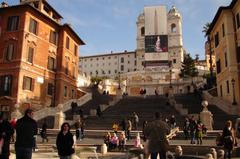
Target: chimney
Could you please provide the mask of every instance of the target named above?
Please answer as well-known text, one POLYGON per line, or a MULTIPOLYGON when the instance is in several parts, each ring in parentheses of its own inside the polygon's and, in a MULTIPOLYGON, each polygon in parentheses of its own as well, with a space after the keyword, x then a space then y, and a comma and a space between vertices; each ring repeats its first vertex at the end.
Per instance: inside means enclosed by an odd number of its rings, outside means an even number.
POLYGON ((1 4, 1 8, 4 8, 9 6, 4 0, 1 4))
POLYGON ((111 51, 111 54, 113 54, 113 51, 111 51))
POLYGON ((124 50, 125 54, 127 51, 128 50, 124 50))

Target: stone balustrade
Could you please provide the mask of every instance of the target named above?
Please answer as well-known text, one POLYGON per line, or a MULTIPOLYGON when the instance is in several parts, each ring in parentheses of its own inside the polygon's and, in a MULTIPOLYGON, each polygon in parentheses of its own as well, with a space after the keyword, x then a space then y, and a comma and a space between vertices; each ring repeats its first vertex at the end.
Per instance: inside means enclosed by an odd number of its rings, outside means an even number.
MULTIPOLYGON (((75 102, 79 105, 77 106, 81 106, 87 102, 92 99, 92 94, 90 93, 86 93, 85 95, 78 99, 72 99, 61 105, 63 105, 62 111, 64 112, 70 109, 71 109, 71 103, 74 102, 75 102)), ((48 116, 55 116, 55 115, 57 111, 57 107, 46 107, 42 109, 35 112, 34 113, 34 119, 38 121, 39 120, 44 118, 48 116)))
POLYGON ((219 98, 220 97, 215 97, 211 95, 208 91, 203 91, 203 95, 202 95, 204 99, 204 100, 208 101, 209 104, 214 105, 215 105, 222 110, 227 113, 231 115, 237 115, 237 106, 234 106, 230 103, 219 98))

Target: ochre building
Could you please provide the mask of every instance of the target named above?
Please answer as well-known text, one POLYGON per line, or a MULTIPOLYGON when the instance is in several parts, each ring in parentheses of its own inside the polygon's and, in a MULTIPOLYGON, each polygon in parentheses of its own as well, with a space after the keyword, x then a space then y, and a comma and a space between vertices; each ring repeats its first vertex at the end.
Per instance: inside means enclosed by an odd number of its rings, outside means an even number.
POLYGON ((218 96, 224 100, 232 103, 232 107, 236 107, 240 102, 240 84, 239 86, 240 78, 240 0, 232 0, 229 6, 223 6, 219 8, 208 30, 207 35, 209 36, 211 49, 211 52, 214 56, 215 54, 216 66, 217 88, 218 96))
POLYGON ((10 6, 3 2, 0 9, 0 111, 4 111, 8 116, 14 109, 14 105, 17 104, 20 106, 20 110, 30 107, 36 110, 38 110, 44 107, 55 106, 70 99, 77 98, 77 90, 76 81, 78 73, 78 67, 79 47, 85 43, 80 38, 68 24, 61 24, 62 16, 44 0, 21 0, 20 5, 10 6))

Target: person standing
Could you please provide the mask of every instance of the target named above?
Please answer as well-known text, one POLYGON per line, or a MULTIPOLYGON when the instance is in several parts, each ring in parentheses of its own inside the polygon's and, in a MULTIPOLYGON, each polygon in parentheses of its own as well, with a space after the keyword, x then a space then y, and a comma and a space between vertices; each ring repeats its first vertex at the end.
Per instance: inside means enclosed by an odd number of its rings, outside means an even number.
POLYGON ((38 131, 37 127, 37 123, 33 118, 33 112, 31 109, 27 109, 23 117, 17 120, 16 127, 16 138, 15 147, 16 155, 16 159, 31 159, 32 157, 32 149, 34 146, 34 136, 37 135, 37 131, 38 131))
POLYGON ((186 117, 184 122, 183 131, 185 136, 185 140, 188 140, 189 136, 190 128, 190 124, 189 119, 190 118, 186 117))
POLYGON ((148 151, 151 155, 151 159, 157 159, 158 153, 160 157, 162 159, 166 159, 166 152, 168 148, 169 144, 166 136, 169 134, 170 134, 170 128, 167 123, 161 120, 160 118, 160 114, 161 113, 157 112, 155 114, 155 120, 147 124, 147 125, 144 131, 147 139, 148 141, 148 151))
POLYGON ((190 122, 189 127, 190 130, 191 144, 195 144, 195 140, 196 128, 197 124, 196 123, 196 119, 195 121, 194 116, 192 116, 189 122, 190 122))
POLYGON ((0 148, 1 149, 0 158, 1 159, 9 159, 10 152, 9 149, 10 151, 9 145, 10 147, 10 141, 12 136, 14 132, 14 130, 11 126, 11 125, 8 121, 3 119, 3 113, 0 113, 0 140, 2 144, 0 148))
POLYGON ((232 159, 231 158, 232 152, 235 142, 235 138, 234 131, 232 125, 232 121, 228 120, 225 125, 224 130, 223 128, 223 132, 222 134, 224 147, 225 151, 225 155, 224 158, 232 159))
POLYGON ((72 133, 70 131, 70 127, 69 123, 66 122, 62 124, 61 129, 57 136, 56 143, 57 148, 59 157, 61 158, 59 159, 71 159, 71 156, 74 152, 73 146, 74 142, 72 133))
POLYGON ((201 121, 199 119, 196 126, 196 136, 197 144, 202 144, 203 132, 203 125, 201 121))
POLYGON ((41 132, 40 133, 42 140, 43 143, 45 140, 48 142, 47 133, 47 125, 45 120, 42 126, 41 132))
POLYGON ((79 118, 75 123, 74 126, 75 126, 76 138, 78 140, 82 140, 81 137, 81 127, 80 129, 81 123, 79 118))

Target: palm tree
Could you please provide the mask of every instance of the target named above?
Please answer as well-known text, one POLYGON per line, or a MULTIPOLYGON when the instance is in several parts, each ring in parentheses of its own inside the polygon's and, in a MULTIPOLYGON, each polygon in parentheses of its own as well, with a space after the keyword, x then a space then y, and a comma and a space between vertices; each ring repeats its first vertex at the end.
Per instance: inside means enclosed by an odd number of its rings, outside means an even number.
POLYGON ((204 37, 207 37, 207 32, 211 24, 212 23, 207 22, 203 27, 202 33, 203 32, 204 33, 204 37))

